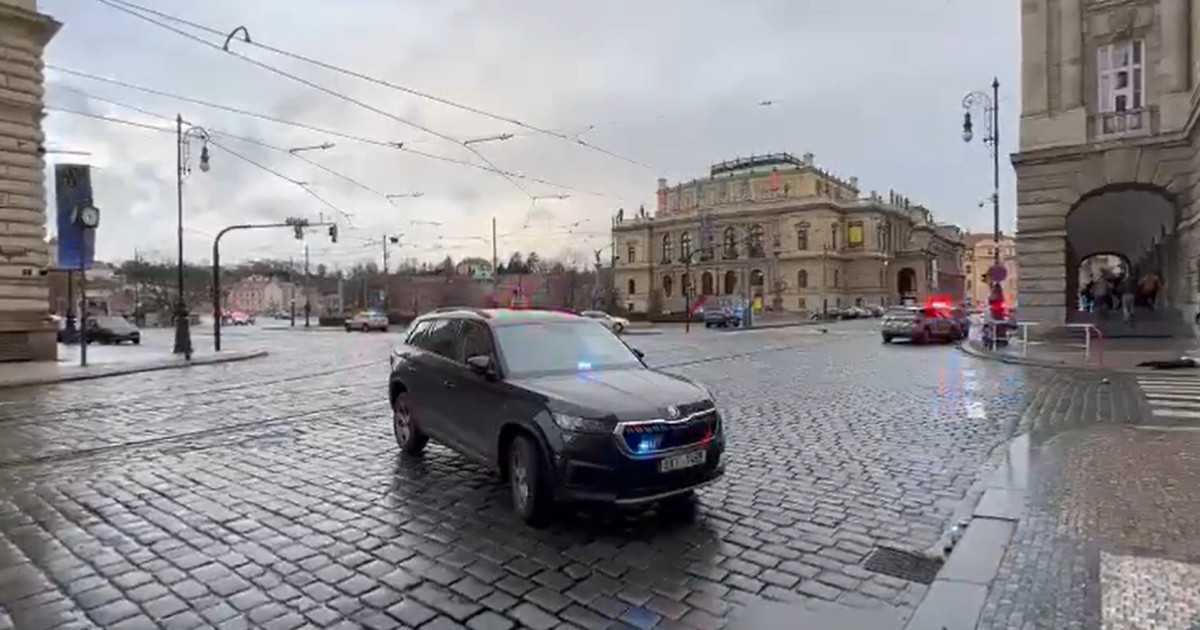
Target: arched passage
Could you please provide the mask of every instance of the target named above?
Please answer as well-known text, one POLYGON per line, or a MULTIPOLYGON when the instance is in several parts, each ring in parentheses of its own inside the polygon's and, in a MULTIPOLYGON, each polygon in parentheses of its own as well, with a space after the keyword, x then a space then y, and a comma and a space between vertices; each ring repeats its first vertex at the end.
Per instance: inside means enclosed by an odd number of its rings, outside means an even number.
POLYGON ((1086 321, 1097 324, 1109 336, 1132 334, 1158 336, 1173 334, 1171 324, 1180 317, 1171 304, 1169 285, 1186 280, 1172 268, 1176 255, 1175 227, 1178 215, 1176 204, 1168 192, 1158 187, 1137 184, 1107 186, 1084 194, 1066 216, 1066 265, 1065 300, 1068 321, 1086 321), (1079 310, 1080 296, 1088 281, 1104 275, 1106 284, 1120 293, 1123 288, 1149 277, 1160 277, 1162 288, 1153 301, 1145 304, 1145 312, 1134 314, 1141 330, 1135 331, 1122 324, 1119 309, 1113 309, 1109 318, 1102 312, 1087 313, 1079 310), (1132 282, 1121 285, 1127 273, 1132 282))
POLYGON ((903 267, 897 273, 897 290, 901 298, 916 296, 916 274, 915 270, 909 267, 903 267))
POLYGON ((704 271, 701 277, 701 293, 706 296, 715 294, 714 287, 714 279, 712 273, 708 271, 704 271))

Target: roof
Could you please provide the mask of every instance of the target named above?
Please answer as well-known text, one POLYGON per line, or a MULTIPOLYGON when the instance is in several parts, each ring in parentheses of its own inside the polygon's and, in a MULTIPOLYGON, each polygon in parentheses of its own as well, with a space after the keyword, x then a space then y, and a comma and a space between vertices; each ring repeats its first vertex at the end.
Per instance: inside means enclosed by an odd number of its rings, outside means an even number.
POLYGON ((492 320, 499 324, 539 322, 544 321, 578 321, 578 316, 569 312, 535 309, 479 308, 469 307, 442 307, 421 316, 422 318, 440 315, 471 316, 479 319, 492 320))

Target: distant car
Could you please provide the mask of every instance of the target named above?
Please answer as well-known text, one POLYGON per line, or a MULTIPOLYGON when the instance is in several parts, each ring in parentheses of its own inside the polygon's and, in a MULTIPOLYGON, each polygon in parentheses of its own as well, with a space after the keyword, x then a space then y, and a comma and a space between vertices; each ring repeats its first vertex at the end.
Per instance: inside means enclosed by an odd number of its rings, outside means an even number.
POLYGON ((741 317, 737 310, 730 307, 718 306, 705 307, 703 315, 705 328, 726 328, 730 327, 737 328, 742 326, 741 317))
POLYGON ((954 342, 965 338, 966 332, 961 323, 948 308, 928 305, 923 307, 905 306, 892 308, 885 314, 881 328, 881 335, 884 343, 889 343, 896 339, 907 339, 914 343, 920 344, 936 341, 954 342))
POLYGON ((613 316, 601 311, 584 311, 578 314, 583 317, 596 320, 608 328, 617 335, 621 334, 629 327, 629 322, 627 319, 613 316))
POLYGON ((90 317, 87 321, 87 343, 116 344, 127 342, 136 345, 140 344, 140 332, 137 327, 122 317, 104 316, 90 317))
POLYGON ((345 323, 345 329, 347 333, 356 330, 367 332, 374 330, 387 332, 389 325, 388 319, 385 314, 379 312, 367 311, 356 315, 345 323))

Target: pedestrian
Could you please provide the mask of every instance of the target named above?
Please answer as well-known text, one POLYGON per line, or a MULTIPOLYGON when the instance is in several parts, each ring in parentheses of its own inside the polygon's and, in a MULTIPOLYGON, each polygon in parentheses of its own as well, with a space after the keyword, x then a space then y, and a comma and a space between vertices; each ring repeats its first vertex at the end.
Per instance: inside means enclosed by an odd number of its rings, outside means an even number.
POLYGON ((1111 304, 1108 291, 1109 285, 1106 279, 1102 277, 1094 281, 1092 291, 1093 309, 1101 313, 1105 312, 1111 304))
POLYGON ((1135 302, 1135 293, 1137 289, 1136 285, 1133 280, 1133 274, 1128 272, 1122 276, 1119 288, 1119 292, 1121 303, 1122 316, 1126 323, 1132 325, 1135 302))

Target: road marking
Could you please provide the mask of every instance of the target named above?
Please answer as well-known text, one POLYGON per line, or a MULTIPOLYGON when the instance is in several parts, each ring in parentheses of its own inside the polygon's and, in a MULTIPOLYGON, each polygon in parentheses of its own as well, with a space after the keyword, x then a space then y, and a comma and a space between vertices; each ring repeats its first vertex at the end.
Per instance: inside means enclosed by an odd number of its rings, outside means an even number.
POLYGON ((968 418, 978 420, 983 420, 987 418, 986 409, 984 403, 979 401, 969 401, 966 403, 967 415, 968 418))
POLYGON ((1151 409, 1152 415, 1157 418, 1200 419, 1200 380, 1187 377, 1178 378, 1149 376, 1138 376, 1137 382, 1151 409))

